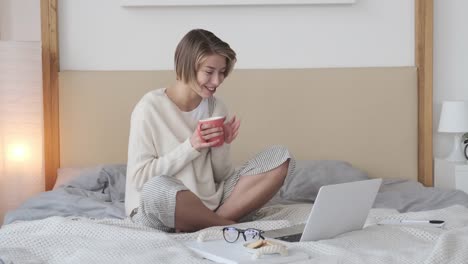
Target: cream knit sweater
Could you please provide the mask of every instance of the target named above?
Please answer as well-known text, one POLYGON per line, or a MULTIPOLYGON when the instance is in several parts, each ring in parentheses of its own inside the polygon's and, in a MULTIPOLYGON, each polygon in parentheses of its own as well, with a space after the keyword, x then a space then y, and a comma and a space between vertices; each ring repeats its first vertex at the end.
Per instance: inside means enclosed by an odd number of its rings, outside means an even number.
MULTIPOLYGON (((164 88, 149 92, 139 101, 132 112, 129 141, 126 186, 125 208, 127 216, 135 208, 139 206, 140 198, 140 193, 144 184, 150 179, 159 175, 165 175, 175 177, 183 182, 186 187, 201 199, 206 206, 213 210, 219 205, 223 191, 224 180, 235 172, 230 159, 230 144, 225 144, 220 147, 204 149, 199 152, 193 148, 190 142, 190 138, 197 126, 197 122, 181 111, 167 96, 164 88)), ((227 107, 219 99, 215 98, 213 116, 228 116, 227 107)))

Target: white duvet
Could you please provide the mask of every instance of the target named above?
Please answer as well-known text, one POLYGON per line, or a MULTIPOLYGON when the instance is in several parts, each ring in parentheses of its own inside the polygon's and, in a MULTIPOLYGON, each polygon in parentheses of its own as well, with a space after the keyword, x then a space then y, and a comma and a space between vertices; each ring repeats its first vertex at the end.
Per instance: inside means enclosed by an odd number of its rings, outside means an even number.
MULTIPOLYGON (((209 231, 219 228, 212 228, 189 234, 167 234, 136 225, 127 220, 117 220, 113 219, 97 220, 78 218, 51 217, 41 220, 14 223, 0 228, 0 263, 122 263, 213 263, 197 256, 181 244, 183 240, 195 239, 201 234, 212 234, 207 239, 223 239, 218 232, 214 233, 209 231)), ((468 208, 459 205, 437 210, 402 214, 390 209, 372 209, 364 229, 343 234, 333 239, 314 242, 303 242, 293 244, 311 256, 308 260, 296 263, 424 263, 468 263, 468 208), (422 226, 403 226, 375 225, 380 219, 441 219, 446 221, 445 228, 438 228, 422 226)), ((288 226, 305 221, 306 217, 310 211, 310 205, 269 206, 260 211, 261 220, 238 225, 242 227, 253 227, 265 230, 288 226)))

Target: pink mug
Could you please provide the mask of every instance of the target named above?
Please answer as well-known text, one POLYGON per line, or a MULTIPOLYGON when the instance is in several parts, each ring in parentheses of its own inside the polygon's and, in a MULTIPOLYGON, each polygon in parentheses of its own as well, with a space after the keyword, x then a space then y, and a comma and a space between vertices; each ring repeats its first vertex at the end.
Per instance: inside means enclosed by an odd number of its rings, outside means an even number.
MULTIPOLYGON (((197 128, 198 134, 201 140, 204 141, 201 134, 201 125, 204 124, 210 124, 214 126, 212 127, 222 127, 226 118, 227 117, 221 116, 215 116, 217 117, 206 118, 208 119, 203 119, 198 121, 198 126, 197 128)), ((224 144, 224 134, 221 135, 216 137, 212 138, 204 142, 211 142, 216 140, 220 140, 218 141, 220 142, 215 145, 212 146, 214 147, 218 147, 224 144)))

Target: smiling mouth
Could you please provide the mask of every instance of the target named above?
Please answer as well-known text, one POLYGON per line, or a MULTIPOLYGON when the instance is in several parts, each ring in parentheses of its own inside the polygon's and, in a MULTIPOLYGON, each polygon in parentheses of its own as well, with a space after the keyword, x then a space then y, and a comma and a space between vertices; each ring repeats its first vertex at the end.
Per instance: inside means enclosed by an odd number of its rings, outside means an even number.
POLYGON ((206 87, 209 91, 213 92, 216 91, 216 88, 210 88, 205 86, 205 89, 206 87))

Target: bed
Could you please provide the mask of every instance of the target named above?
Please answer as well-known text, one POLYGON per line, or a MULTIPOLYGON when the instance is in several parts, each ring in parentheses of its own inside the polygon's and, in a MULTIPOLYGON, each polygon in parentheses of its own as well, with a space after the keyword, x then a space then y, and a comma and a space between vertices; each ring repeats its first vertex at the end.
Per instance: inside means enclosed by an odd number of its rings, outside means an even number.
MULTIPOLYGON (((417 70, 413 67, 387 68, 236 70, 217 93, 242 120, 241 133, 233 148, 233 161, 237 165, 265 147, 275 143, 287 146, 298 160, 297 175, 289 179, 277 195, 248 222, 238 224, 239 227, 251 227, 268 230, 305 222, 319 187, 323 185, 374 178, 384 179, 364 229, 343 234, 329 240, 295 243, 294 247, 306 253, 310 258, 296 263, 465 263, 468 258, 468 195, 460 191, 424 187, 418 180, 418 119, 417 70), (444 227, 376 225, 382 219, 439 219, 447 221, 444 227)), ((130 113, 137 100, 147 91, 167 85, 175 77, 168 71, 128 72, 104 72, 66 71, 60 73, 60 154, 61 166, 54 190, 42 193, 30 199, 16 210, 9 212, 0 231, 0 263, 212 263, 189 250, 183 243, 201 237, 208 239, 223 239, 218 226, 192 233, 168 234, 140 226, 125 218, 123 209, 127 145, 130 113)))

